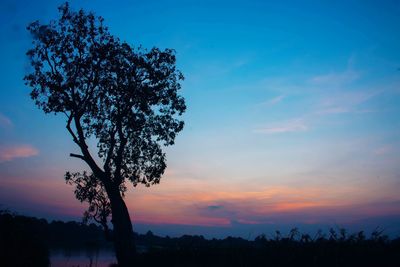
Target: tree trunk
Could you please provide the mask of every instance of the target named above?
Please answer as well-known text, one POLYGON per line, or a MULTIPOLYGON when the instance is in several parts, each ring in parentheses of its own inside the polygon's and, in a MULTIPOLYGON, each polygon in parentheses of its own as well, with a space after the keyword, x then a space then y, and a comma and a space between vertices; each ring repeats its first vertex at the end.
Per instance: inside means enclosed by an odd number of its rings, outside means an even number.
POLYGON ((135 252, 136 254, 132 225, 127 207, 118 189, 113 188, 109 188, 107 191, 110 200, 112 213, 112 219, 114 238, 114 245, 117 259, 119 267, 130 267, 134 266, 135 252))

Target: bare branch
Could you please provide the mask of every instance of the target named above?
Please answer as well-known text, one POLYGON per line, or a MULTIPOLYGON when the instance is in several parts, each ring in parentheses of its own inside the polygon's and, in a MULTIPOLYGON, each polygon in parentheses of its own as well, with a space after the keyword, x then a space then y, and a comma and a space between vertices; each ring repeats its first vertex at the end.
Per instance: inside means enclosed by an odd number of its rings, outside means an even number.
POLYGON ((115 172, 115 177, 118 184, 119 185, 122 181, 121 173, 122 165, 123 154, 125 147, 127 143, 127 140, 123 133, 123 128, 121 120, 122 120, 122 115, 120 114, 117 118, 117 125, 116 125, 120 141, 120 142, 115 160, 116 169, 115 172))
POLYGON ((79 141, 76 135, 72 129, 71 127, 71 123, 73 118, 72 114, 68 115, 66 114, 68 118, 67 124, 66 127, 68 131, 72 137, 74 142, 80 146, 79 141))
POLYGON ((81 159, 85 161, 86 161, 85 157, 82 155, 71 153, 70 152, 70 157, 80 158, 81 159))
POLYGON ((88 146, 85 141, 85 136, 83 130, 83 129, 80 123, 80 119, 78 116, 74 116, 75 127, 77 131, 78 135, 78 145, 80 146, 82 154, 85 159, 86 162, 92 170, 96 177, 100 179, 103 183, 108 183, 109 179, 109 177, 106 178, 103 171, 96 163, 90 153, 88 149, 88 146))
POLYGON ((110 146, 107 155, 104 165, 104 169, 107 174, 110 175, 110 165, 111 159, 113 155, 116 142, 115 135, 117 130, 115 129, 113 129, 110 134, 110 146))

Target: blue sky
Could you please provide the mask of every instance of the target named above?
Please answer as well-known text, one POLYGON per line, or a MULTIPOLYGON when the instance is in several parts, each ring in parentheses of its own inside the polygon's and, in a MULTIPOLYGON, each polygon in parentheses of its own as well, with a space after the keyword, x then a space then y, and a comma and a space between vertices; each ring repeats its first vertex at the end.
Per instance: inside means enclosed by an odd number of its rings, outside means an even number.
MULTIPOLYGON (((134 222, 141 229, 152 227, 161 233, 180 234, 190 231, 206 234, 215 228, 215 233, 246 235, 251 231, 267 231, 289 225, 302 225, 308 229, 337 224, 358 228, 385 226, 393 233, 399 234, 400 210, 400 105, 400 1, 394 1, 179 1, 70 1, 72 7, 93 11, 104 18, 112 33, 131 44, 147 47, 174 48, 177 53, 178 65, 186 77, 182 92, 189 107, 184 117, 186 125, 174 146, 167 149, 168 169, 159 186, 131 190, 126 199, 134 222)), ((29 98, 29 88, 24 86, 22 78, 29 69, 25 53, 31 44, 25 26, 36 18, 45 23, 57 17, 57 8, 62 1, 1 1, 0 32, 5 38, 1 43, 0 128, 0 204, 18 211, 49 218, 79 218, 84 207, 73 198, 72 189, 62 182, 65 170, 80 170, 86 166, 67 156, 76 149, 65 130, 64 119, 60 116, 44 115, 29 98)))

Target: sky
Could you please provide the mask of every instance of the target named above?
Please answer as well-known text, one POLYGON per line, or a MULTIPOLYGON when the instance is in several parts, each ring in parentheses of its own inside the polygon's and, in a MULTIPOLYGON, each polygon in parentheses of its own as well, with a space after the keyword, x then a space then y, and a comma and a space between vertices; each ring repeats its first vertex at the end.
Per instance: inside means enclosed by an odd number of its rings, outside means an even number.
MULTIPOLYGON (((311 232, 332 227, 345 227, 353 231, 374 229, 379 226, 392 236, 400 236, 400 1, 150 1, 70 1, 72 9, 83 8, 103 17, 112 34, 135 46, 170 48, 176 49, 178 67, 185 76, 181 93, 185 97, 188 109, 184 115, 185 129, 178 135, 175 145, 166 149, 168 166, 160 184, 150 187, 130 187, 125 199, 136 231, 143 232, 149 230, 162 235, 202 234, 207 237, 241 236, 250 239, 262 233, 270 234, 275 230, 286 231, 292 227, 311 232)), ((45 23, 58 17, 57 8, 63 1, 4 1, 0 2, 0 58, 0 206, 26 215, 63 220, 79 220, 86 206, 74 198, 72 187, 65 184, 63 176, 66 171, 79 171, 88 167, 68 154, 77 150, 66 130, 64 116, 46 115, 35 106, 22 79, 29 70, 29 63, 25 54, 32 44, 25 27, 35 19, 45 23)))

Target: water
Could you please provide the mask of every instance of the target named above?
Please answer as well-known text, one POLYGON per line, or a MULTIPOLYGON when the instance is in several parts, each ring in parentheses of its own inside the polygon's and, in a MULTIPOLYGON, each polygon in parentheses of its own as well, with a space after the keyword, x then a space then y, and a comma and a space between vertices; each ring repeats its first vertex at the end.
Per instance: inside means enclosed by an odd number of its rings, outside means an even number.
POLYGON ((116 260, 114 251, 109 249, 104 249, 100 250, 50 250, 50 257, 51 267, 109 267, 111 264, 116 263, 116 260))

